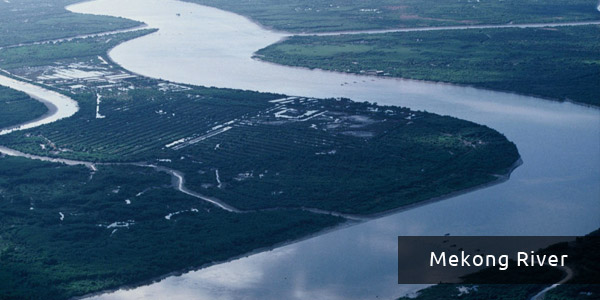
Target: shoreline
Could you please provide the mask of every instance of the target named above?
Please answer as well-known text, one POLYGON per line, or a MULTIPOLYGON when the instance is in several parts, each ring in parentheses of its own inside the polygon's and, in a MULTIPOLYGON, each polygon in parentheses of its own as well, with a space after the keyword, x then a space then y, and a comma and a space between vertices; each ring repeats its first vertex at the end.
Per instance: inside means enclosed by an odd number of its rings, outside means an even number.
MULTIPOLYGON (((150 279, 135 285, 125 285, 121 287, 110 290, 79 296, 73 299, 80 299, 113 292, 123 289, 127 290, 154 283, 159 282, 169 277, 182 275, 190 272, 207 268, 219 264, 225 263, 256 254, 266 252, 315 237, 319 236, 348 227, 364 223, 365 221, 356 222, 352 221, 346 221, 331 227, 327 227, 312 234, 304 236, 302 238, 281 242, 268 247, 261 248, 236 256, 224 261, 207 263, 199 267, 191 267, 181 271, 175 271, 156 278, 150 279)), ((451 198, 502 183, 510 179, 510 174, 524 162, 520 157, 511 167, 506 174, 498 175, 498 179, 479 185, 422 201, 368 216, 374 219, 409 210, 451 198)), ((111 62, 122 68, 122 66, 116 64, 110 55, 110 50, 106 53, 111 62)), ((451 85, 461 85, 452 83, 440 82, 439 83, 451 85)), ((586 106, 586 104, 575 102, 571 102, 577 105, 581 105, 586 106)), ((593 108, 600 108, 592 105, 593 108)), ((414 79, 404 79, 407 80, 416 80, 414 79)), ((422 80, 426 82, 432 82, 430 81, 422 80)), ((336 73, 341 72, 329 71, 336 73)), ((522 95, 515 92, 512 93, 522 95)), ((134 74, 134 72, 128 71, 134 74)))
MULTIPOLYGON (((563 27, 564 26, 579 26, 600 25, 600 20, 570 21, 572 22, 549 22, 506 24, 501 23, 497 24, 490 23, 486 24, 468 25, 461 26, 405 27, 382 29, 314 32, 309 33, 303 32, 290 32, 277 29, 264 25, 255 20, 250 17, 216 7, 197 3, 186 0, 175 0, 175 1, 207 7, 218 10, 237 15, 247 20, 262 29, 278 34, 285 35, 276 42, 267 46, 268 47, 283 42, 288 39, 297 36, 301 37, 306 36, 334 36, 367 34, 365 35, 405 32, 436 31, 471 30, 482 29, 525 28, 563 27)), ((452 86, 467 87, 482 90, 518 95, 547 100, 558 103, 567 103, 600 110, 600 106, 582 102, 574 101, 570 99, 561 99, 526 93, 520 93, 516 91, 496 89, 491 89, 470 84, 408 78, 404 77, 384 76, 366 75, 358 73, 330 70, 319 68, 281 64, 275 62, 262 59, 263 55, 257 55, 257 52, 265 48, 258 49, 252 54, 251 59, 274 65, 309 70, 317 70, 327 72, 360 76, 367 78, 390 79, 419 82, 440 84, 452 86)), ((151 77, 127 69, 115 62, 110 53, 120 45, 132 40, 127 40, 108 50, 106 55, 109 60, 120 68, 138 76, 151 77)), ((152 27, 142 21, 131 19, 143 24, 134 28, 124 29, 125 32, 143 29, 155 29, 156 31, 150 32, 146 35, 139 36, 138 39, 157 32, 161 29, 152 27)), ((69 9, 69 7, 88 2, 92 2, 96 0, 86 0, 66 6, 65 9, 71 12, 80 14, 69 9)), ((239 89, 244 91, 248 91, 261 92, 261 91, 246 89, 239 89)), ((154 78, 170 82, 174 81, 161 78, 154 78)), ((103 16, 111 16, 104 14, 96 14, 103 16)), ((112 32, 106 32, 108 35, 112 32)), ((98 35, 103 33, 93 34, 98 35)))
MULTIPOLYGON (((324 72, 329 72, 339 74, 358 76, 370 79, 383 79, 403 81, 407 81, 437 84, 448 86, 454 86, 470 88, 494 92, 503 93, 540 99, 559 104, 567 103, 587 108, 600 110, 600 105, 595 105, 583 102, 580 102, 569 99, 561 99, 526 93, 520 93, 516 91, 496 89, 491 89, 470 84, 449 82, 445 81, 437 81, 409 78, 403 77, 368 75, 351 72, 337 71, 328 69, 314 68, 303 66, 281 64, 276 62, 263 59, 264 55, 260 55, 255 53, 263 49, 259 49, 253 54, 252 59, 263 63, 292 68, 308 70, 316 70, 324 72)), ((286 40, 289 37, 285 37, 276 43, 268 46, 267 47, 271 46, 286 40)))
POLYGON ((0 70, 7 75, 0 75, 0 85, 4 86, 11 89, 25 93, 30 97, 46 106, 49 110, 41 116, 32 120, 0 129, 0 135, 5 135, 17 131, 30 129, 55 122, 65 118, 73 117, 79 110, 79 103, 67 95, 41 85, 35 84, 17 77, 2 69, 0 70))
MULTIPOLYGON (((502 183, 509 179, 511 172, 523 163, 520 156, 509 169, 507 173, 500 176, 495 180, 465 189, 455 191, 450 193, 414 203, 369 215, 355 215, 366 219, 360 221, 347 219, 337 225, 326 227, 311 234, 306 235, 296 239, 290 239, 268 246, 263 247, 231 257, 225 260, 206 263, 199 266, 191 267, 175 271, 156 277, 144 280, 134 284, 129 284, 118 287, 80 296, 77 296, 72 299, 82 299, 113 292, 120 290, 129 290, 143 286, 159 282, 169 277, 178 276, 210 267, 215 265, 222 264, 257 254, 273 250, 303 241, 335 231, 357 225, 386 216, 409 210, 451 198, 477 190, 502 183)), ((66 163, 64 159, 32 155, 16 151, 18 157, 22 153, 26 158, 35 159, 46 158, 58 163, 66 163)), ((107 58, 119 68, 126 69, 114 61, 110 54, 113 48, 107 51, 107 58)), ((79 161, 73 161, 74 163, 87 166, 95 164, 93 162, 79 161)), ((148 77, 128 70, 128 72, 142 76, 148 77)), ((97 164, 113 164, 109 162, 97 164)), ((414 80, 410 79, 397 78, 405 80, 414 80)), ((328 72, 340 73, 334 71, 328 72)), ((33 97, 39 101, 39 98, 33 97)), ((14 150, 9 148, 5 148, 9 150, 14 150)), ((161 170, 154 168, 160 172, 161 170)), ((305 208, 298 208, 305 210, 305 208)), ((331 215, 335 215, 330 212, 331 215)))
POLYGON ((454 191, 446 194, 410 204, 389 210, 378 213, 371 214, 365 216, 372 220, 398 213, 414 209, 420 207, 438 202, 483 189, 493 186, 501 184, 509 180, 512 172, 525 163, 520 156, 508 169, 506 173, 502 174, 496 174, 497 179, 482 184, 459 190, 454 191))
POLYGON ((189 267, 182 270, 174 271, 164 275, 159 276, 134 284, 127 284, 119 287, 70 298, 71 299, 86 299, 123 290, 127 291, 160 282, 171 277, 178 277, 193 272, 205 269, 214 266, 234 261, 254 255, 271 251, 290 245, 316 237, 345 228, 347 228, 364 223, 361 221, 353 221, 347 220, 331 227, 326 227, 314 233, 302 237, 298 239, 289 240, 277 243, 270 246, 263 247, 238 255, 234 256, 222 261, 206 263, 198 267, 189 267))
POLYGON ((153 284, 158 283, 170 277, 177 277, 214 266, 235 261, 239 259, 262 253, 271 251, 333 232, 358 225, 390 215, 410 210, 437 202, 453 198, 457 196, 503 183, 509 180, 513 171, 523 164, 523 160, 520 156, 509 168, 505 174, 496 175, 497 179, 492 181, 468 188, 462 190, 458 190, 445 195, 435 197, 415 203, 374 214, 362 216, 358 215, 367 219, 361 221, 348 219, 345 221, 333 226, 324 228, 311 234, 303 236, 297 239, 292 239, 276 243, 271 246, 262 247, 239 255, 234 256, 225 260, 207 263, 196 267, 189 267, 181 270, 175 271, 156 277, 141 281, 135 284, 128 284, 118 287, 71 298, 72 299, 85 299, 100 295, 109 294, 122 290, 126 291, 153 284))
MULTIPOLYGON (((21 123, 2 128, 0 128, 0 135, 3 135, 3 132, 7 132, 7 134, 14 131, 18 131, 21 127, 27 124, 32 123, 38 122, 44 119, 49 118, 56 114, 58 110, 57 106, 51 102, 44 99, 40 97, 34 96, 27 94, 28 96, 32 98, 36 101, 41 102, 46 108, 48 110, 38 117, 34 119, 21 123)), ((15 90, 14 88, 6 86, 0 84, 0 86, 6 87, 15 90)))
MULTIPOLYGON (((85 34, 78 35, 69 37, 59 38, 47 40, 32 42, 2 46, 1 45, 0 50, 4 49, 15 48, 26 46, 37 45, 41 45, 53 43, 68 42, 77 39, 83 39, 103 36, 121 33, 124 33, 136 31, 144 29, 147 29, 148 26, 146 24, 138 25, 126 28, 118 29, 110 31, 101 31, 93 33, 85 34)), ((74 12, 68 11, 72 13, 74 12)))
MULTIPOLYGON (((519 23, 513 24, 511 20, 509 23, 492 22, 490 23, 477 23, 469 25, 447 25, 431 26, 425 25, 418 27, 394 27, 363 29, 355 29, 335 31, 288 31, 277 29, 271 26, 264 25, 251 17, 242 14, 206 4, 202 4, 188 0, 177 0, 179 1, 208 7, 232 13, 240 16, 255 24, 262 28, 273 32, 287 34, 291 36, 321 36, 347 34, 366 34, 386 32, 411 31, 439 30, 474 29, 480 29, 483 25, 483 28, 490 26, 499 27, 533 27, 541 25, 550 27, 565 26, 578 26, 584 24, 592 25, 596 24, 600 25, 600 20, 596 19, 580 20, 576 20, 564 22, 557 21, 525 23, 519 23)), ((69 5, 69 6, 81 3, 95 1, 93 0, 85 0, 80 2, 69 5)))

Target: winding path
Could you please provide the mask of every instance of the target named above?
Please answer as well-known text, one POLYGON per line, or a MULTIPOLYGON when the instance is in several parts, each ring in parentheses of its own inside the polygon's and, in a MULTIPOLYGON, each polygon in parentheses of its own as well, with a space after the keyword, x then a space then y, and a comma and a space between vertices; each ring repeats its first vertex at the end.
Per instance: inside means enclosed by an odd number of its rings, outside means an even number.
POLYGON ((42 156, 29 154, 6 147, 0 145, 0 154, 17 157, 22 157, 30 159, 64 164, 72 166, 81 165, 89 168, 92 172, 96 172, 99 165, 128 165, 142 167, 151 168, 159 172, 163 172, 168 174, 172 177, 173 183, 173 188, 183 193, 211 204, 226 211, 234 213, 250 213, 266 211, 281 210, 299 210, 308 211, 317 214, 331 215, 344 218, 353 221, 364 221, 372 218, 348 214, 338 212, 306 207, 292 207, 288 208, 278 207, 261 209, 243 210, 234 207, 217 198, 206 196, 191 190, 185 186, 185 175, 180 171, 165 167, 152 164, 142 163, 95 163, 87 161, 82 161, 42 156))
MULTIPOLYGON (((88 161, 73 160, 29 154, 0 145, 0 153, 5 155, 64 164, 72 166, 77 165, 82 165, 88 168, 93 172, 97 171, 97 165, 129 165, 152 168, 160 172, 168 173, 173 178, 173 187, 177 190, 183 193, 209 203, 223 210, 234 213, 248 213, 273 210, 300 210, 309 211, 318 214, 332 215, 355 221, 363 221, 369 218, 332 211, 328 211, 315 208, 300 207, 296 208, 278 208, 280 207, 254 210, 242 210, 234 207, 217 198, 206 196, 191 190, 185 186, 185 175, 180 171, 165 167, 146 163, 96 163, 88 161)), ((0 76, 0 84, 24 92, 33 98, 41 102, 47 106, 49 111, 40 118, 7 128, 0 131, 0 135, 5 135, 16 131, 30 129, 54 122, 74 115, 79 109, 76 101, 66 96, 42 87, 1 75, 0 76)), ((105 35, 101 33, 96 35, 105 35)))
MULTIPOLYGON (((0 135, 5 135, 15 131, 30 129, 70 117, 78 111, 79 107, 76 101, 64 95, 27 82, 2 75, 0 75, 0 84, 23 92, 47 106, 48 112, 39 118, 1 130, 0 135)), ((567 26, 578 26, 600 24, 599 22, 543 23, 527 24, 485 25, 467 26, 455 26, 393 29, 320 33, 312 34, 297 34, 300 35, 315 35, 322 36, 348 34, 370 34, 395 32, 453 30, 495 28, 529 28, 567 26)), ((171 175, 175 181, 174 186, 178 191, 207 202, 229 212, 240 213, 256 212, 262 210, 240 210, 218 199, 200 194, 187 188, 185 184, 185 178, 182 172, 165 167, 141 163, 131 163, 131 165, 153 168, 158 171, 165 172, 171 175)), ((69 165, 83 165, 96 172, 96 165, 104 164, 108 165, 113 163, 98 163, 32 155, 2 146, 0 146, 0 152, 6 155, 23 157, 31 159, 62 163, 69 165)), ((120 33, 140 30, 148 27, 146 24, 137 27, 121 30, 117 30, 38 42, 2 47, 0 49, 30 45, 53 43, 120 33)), ((374 218, 364 216, 348 214, 332 211, 328 211, 315 208, 300 207, 291 209, 299 209, 315 213, 332 215, 355 221, 364 221, 374 218)), ((1 72, 11 75, 8 71, 0 69, 1 72)), ((282 209, 287 208, 272 208, 263 210, 282 209)))
MULTIPOLYGON (((29 129, 51 123, 74 115, 79 109, 76 101, 64 95, 27 82, 0 75, 0 84, 26 93, 48 107, 48 113, 39 118, 1 130, 0 135, 8 134, 15 131, 29 129)), ((287 34, 283 37, 296 36, 326 36, 352 34, 375 34, 382 33, 428 31, 455 30, 503 28, 535 28, 548 27, 571 26, 598 25, 600 21, 588 21, 586 22, 544 23, 520 24, 480 25, 426 27, 354 31, 347 31, 315 33, 287 34)), ((255 212, 261 210, 240 210, 218 199, 203 195, 188 189, 185 185, 185 178, 182 172, 161 166, 143 163, 130 163, 133 165, 153 168, 158 171, 165 172, 171 175, 174 181, 174 186, 178 191, 207 202, 229 212, 240 213, 255 212)), ((23 157, 31 159, 62 163, 69 165, 83 165, 96 172, 96 165, 103 164, 109 165, 114 163, 98 163, 32 155, 5 147, 0 146, 0 152, 6 155, 23 157)), ((145 24, 133 28, 81 35, 71 37, 0 47, 0 49, 32 45, 54 43, 101 36, 140 30, 149 27, 145 24)), ((314 208, 299 207, 294 209, 300 209, 320 214, 329 214, 345 218, 349 220, 362 221, 372 219, 364 216, 346 214, 338 212, 321 210, 314 208)), ((8 71, 0 70, 5 73, 11 75, 8 71)), ((272 208, 267 210, 287 208, 272 208)))
POLYGON ((567 275, 558 282, 544 289, 532 297, 531 300, 542 300, 547 292, 557 287, 562 284, 566 283, 567 282, 572 278, 574 274, 572 270, 572 269, 567 266, 561 266, 556 268, 563 270, 566 274, 567 275))
MULTIPOLYGON (((598 115, 596 111, 561 103, 550 103, 546 101, 522 97, 511 100, 508 93, 485 93, 496 100, 480 99, 469 101, 462 99, 480 95, 477 89, 453 89, 451 85, 429 84, 430 89, 423 91, 408 85, 401 87, 418 96, 419 101, 407 100, 403 102, 381 101, 377 98, 378 103, 399 105, 446 114, 488 125, 498 130, 498 123, 502 126, 502 132, 510 136, 525 153, 526 168, 520 168, 516 177, 501 188, 492 188, 448 201, 409 211, 399 216, 391 216, 362 224, 348 230, 340 230, 327 236, 319 237, 269 253, 269 263, 260 263, 267 255, 250 257, 234 263, 233 268, 253 264, 250 274, 262 274, 261 278, 249 282, 250 288, 231 286, 224 287, 214 280, 199 279, 189 286, 197 293, 199 282, 233 294, 242 291, 260 298, 261 289, 271 292, 277 288, 281 298, 290 298, 289 291, 318 293, 321 287, 340 287, 327 292, 334 292, 341 297, 361 295, 367 298, 368 289, 377 290, 377 295, 398 295, 403 287, 394 283, 391 289, 386 277, 395 278, 397 270, 394 265, 395 255, 379 254, 388 248, 388 242, 394 245, 396 235, 432 232, 443 227, 445 232, 478 233, 473 228, 489 234, 517 233, 527 234, 543 228, 544 232, 561 233, 565 230, 573 232, 587 230, 590 223, 596 224, 597 216, 590 220, 589 212, 597 211, 597 205, 587 199, 597 190, 589 190, 597 185, 597 170, 586 171, 585 167, 597 161, 596 145, 591 145, 586 141, 596 142, 596 130, 589 124, 597 125, 598 115), (294 266, 296 259, 292 256, 288 259, 287 252, 302 253, 303 257, 310 257, 296 273, 294 266), (340 284, 339 274, 373 274, 372 278, 361 277, 358 283, 349 279, 340 284), (302 274, 312 273, 319 283, 303 282, 302 274), (577 216, 577 222, 565 222, 562 213, 577 216), (569 206, 563 206, 562 191, 569 192, 569 206), (332 251, 345 252, 344 257, 326 256, 332 251), (514 128, 507 124, 522 121, 526 126, 514 128), (289 285, 293 277, 306 286, 289 285), (371 253, 381 256, 374 260, 364 255, 371 253), (327 264, 329 272, 324 272, 318 264, 327 264), (361 236, 366 242, 360 245, 354 241, 361 236), (540 149, 545 151, 545 161, 538 155, 540 149), (291 279, 285 282, 279 281, 282 274, 291 279), (547 205, 545 210, 539 210, 541 203, 547 205), (575 182, 578 187, 576 191, 570 190, 575 182), (378 267, 377 273, 370 273, 374 266, 378 267), (542 190, 535 187, 542 181, 542 190), (279 287, 271 286, 272 282, 277 282, 279 287), (578 172, 571 172, 570 168, 576 168, 578 172), (451 99, 439 102, 438 98, 451 99), (389 242, 385 237, 394 236, 389 242), (543 222, 537 222, 543 215, 543 222), (521 231, 514 231, 517 225, 521 231), (573 143, 578 147, 567 146, 573 143), (573 226, 578 222, 584 225, 573 226)), ((166 280, 145 290, 154 291, 157 298, 172 298, 169 292, 186 290, 181 281, 194 279, 193 275, 175 280, 166 280), (169 291, 169 282, 176 282, 174 290, 169 291)), ((399 86, 405 81, 368 82, 380 91, 387 92, 385 82, 399 86)), ((361 94, 359 84, 356 89, 346 91, 362 102, 370 99, 368 93, 361 94)), ((282 72, 275 72, 275 76, 288 78, 293 69, 277 66, 282 72)), ((184 73, 180 80, 170 78, 171 74, 156 76, 144 74, 153 77, 168 78, 173 81, 184 82, 192 77, 184 73)), ((250 89, 255 85, 240 86, 231 77, 221 82, 237 85, 227 87, 250 89)), ((372 78, 343 75, 342 80, 366 81, 372 78)), ((572 26, 598 24, 596 22, 544 25, 550 26, 572 26)), ((279 82, 274 82, 266 91, 288 88, 279 82)), ((172 175, 176 186, 184 187, 184 178, 172 175)), ((310 86, 303 90, 298 89, 291 93, 283 93, 304 95, 305 91, 313 93, 310 86)), ((430 30, 455 29, 470 29, 466 26, 459 28, 452 27, 436 28, 430 30)), ((305 83, 306 76, 298 76, 297 81, 299 86, 305 83)), ((397 29, 397 31, 422 31, 426 28, 397 29)), ((281 34, 273 38, 273 42, 291 35, 281 34)), ((502 27, 519 27, 532 25, 509 24, 502 27)), ((403 98, 406 94, 398 93, 392 100, 403 98)), ((237 209, 222 203, 223 207, 211 202, 221 208, 237 209)), ((195 274, 204 276, 215 268, 195 274)), ((351 32, 352 33, 383 33, 381 31, 351 32)), ((220 76, 209 69, 208 74, 213 77, 220 76)), ((253 72, 255 78, 262 76, 262 72, 253 72)), ((243 283, 245 278, 253 278, 249 275, 235 282, 243 283)), ((174 49, 170 44, 171 50, 194 49, 183 47, 174 49)), ((313 95, 306 96, 329 97, 329 94, 313 95)), ((253 51, 260 49, 251 44, 249 48, 253 51)), ((160 28, 162 36, 170 33, 160 28)), ((332 90, 340 84, 326 86, 332 90)), ((323 72, 329 77, 337 74, 323 72)), ((225 69, 229 66, 224 64, 218 66, 225 69)), ((220 85, 209 82, 203 85, 220 85)), ((131 41, 143 40, 150 36, 131 41)), ((168 13, 175 19, 175 14, 168 13)), ((90 162, 79 162, 83 165, 90 162)))

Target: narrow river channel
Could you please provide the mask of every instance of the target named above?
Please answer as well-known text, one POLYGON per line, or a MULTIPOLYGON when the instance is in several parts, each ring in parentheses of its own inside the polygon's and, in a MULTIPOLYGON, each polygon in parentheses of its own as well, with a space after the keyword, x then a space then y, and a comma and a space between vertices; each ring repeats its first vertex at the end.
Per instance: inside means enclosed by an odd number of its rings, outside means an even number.
POLYGON ((5 76, 0 73, 0 85, 12 88, 26 93, 46 105, 48 112, 36 119, 20 124, 15 125, 7 128, 0 128, 0 135, 7 134, 17 130, 23 130, 40 126, 62 119, 67 118, 75 114, 79 109, 77 102, 66 96, 59 93, 48 90, 39 86, 18 80, 5 76))
POLYGON ((69 6, 70 11, 118 16, 145 22, 151 28, 159 28, 158 32, 121 44, 110 52, 111 58, 128 70, 151 77, 192 84, 254 90, 317 97, 347 97, 355 100, 402 106, 452 116, 486 125, 501 132, 517 145, 524 162, 505 183, 334 231, 281 247, 178 276, 172 276, 151 285, 99 295, 99 299, 137 299, 141 298, 166 299, 391 299, 417 290, 419 286, 397 285, 397 235, 568 235, 585 234, 600 227, 600 110, 569 103, 560 103, 519 95, 437 83, 359 76, 275 65, 252 59, 253 52, 288 36, 287 34, 269 31, 238 15, 208 7, 171 0, 97 0, 69 6))

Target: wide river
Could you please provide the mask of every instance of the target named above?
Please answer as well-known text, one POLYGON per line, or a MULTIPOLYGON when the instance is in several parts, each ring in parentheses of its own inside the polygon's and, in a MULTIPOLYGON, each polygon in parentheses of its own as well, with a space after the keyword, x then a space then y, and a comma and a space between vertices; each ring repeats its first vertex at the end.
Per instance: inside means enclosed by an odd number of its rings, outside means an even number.
POLYGON ((343 299, 389 299, 413 292, 420 286, 397 285, 397 235, 439 235, 447 233, 454 235, 582 235, 600 227, 600 110, 567 103, 560 103, 518 95, 436 83, 357 76, 324 71, 280 66, 251 59, 251 55, 257 50, 284 38, 286 34, 266 30, 238 15, 208 7, 171 0, 97 0, 68 7, 71 11, 117 16, 143 21, 159 32, 121 44, 110 52, 111 59, 132 71, 147 76, 198 85, 224 87, 318 97, 347 97, 359 101, 372 101, 380 104, 399 105, 473 121, 498 130, 516 143, 524 161, 507 182, 484 189, 334 231, 275 249, 177 276, 169 277, 157 283, 129 290, 121 290, 96 297, 103 299, 343 299))

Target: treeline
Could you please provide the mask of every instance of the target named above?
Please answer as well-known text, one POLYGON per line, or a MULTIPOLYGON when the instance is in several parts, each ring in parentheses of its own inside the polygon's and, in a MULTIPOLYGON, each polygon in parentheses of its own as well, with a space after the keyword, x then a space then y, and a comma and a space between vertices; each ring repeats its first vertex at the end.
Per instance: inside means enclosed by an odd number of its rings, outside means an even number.
POLYGON ((361 0, 293 0, 284 2, 277 0, 187 0, 185 1, 212 6, 237 13, 249 17, 267 27, 290 32, 317 32, 396 28, 403 27, 452 26, 484 24, 529 23, 579 21, 600 19, 596 8, 597 2, 584 0, 562 0, 548 1, 526 0, 485 1, 455 0, 404 0, 400 2, 396 0, 365 1, 361 0))
POLYGON ((24 123, 24 122, 38 118, 48 111, 46 106, 40 102, 33 99, 26 94, 0 85, 0 129, 24 123))
POLYGON ((439 31, 324 37, 295 37, 258 51, 261 59, 282 64, 361 74, 375 74, 422 80, 447 82, 503 91, 507 91, 559 100, 568 100, 599 106, 600 102, 600 87, 598 83, 600 71, 600 26, 591 25, 552 28, 500 29, 439 31))
POLYGON ((199 88, 178 92, 162 92, 151 86, 140 88, 144 80, 136 81, 138 88, 127 93, 104 96, 101 108, 104 119, 95 119, 95 94, 74 95, 82 110, 74 117, 42 127, 1 137, 1 144, 29 153, 92 161, 142 161, 171 160, 166 165, 185 172, 188 186, 197 191, 217 197, 239 208, 248 209, 303 206, 361 214, 380 212, 482 184, 497 179, 492 174, 503 174, 519 157, 516 147, 502 135, 486 127, 453 118, 395 107, 383 107, 367 103, 356 103, 349 100, 324 99, 286 104, 285 108, 301 111, 327 111, 325 115, 306 122, 286 122, 265 111, 275 105, 266 101, 282 96, 248 92, 199 88), (230 121, 233 129, 179 150, 173 150, 165 145, 184 138, 198 137, 230 121), (217 169, 224 186, 219 187, 216 178, 217 169))
POLYGON ((74 95, 82 110, 74 117, 42 127, 1 137, 1 144, 29 153, 91 161, 142 161, 171 160, 166 165, 185 172, 188 186, 197 191, 217 197, 239 208, 254 209, 281 207, 297 208, 303 206, 361 214, 380 212, 432 198, 495 180, 494 174, 504 174, 519 157, 516 147, 501 134, 489 128, 465 121, 397 107, 383 107, 367 103, 356 103, 349 100, 324 99, 286 104, 285 108, 301 111, 327 111, 324 115, 306 122, 286 122, 265 111, 275 105, 266 101, 282 96, 239 91, 198 88, 177 92, 162 92, 151 86, 140 88, 141 83, 151 84, 142 79, 136 82, 137 88, 122 94, 105 95, 101 108, 104 119, 95 119, 95 94, 74 95), (184 138, 198 137, 230 121, 233 129, 179 150, 173 150, 165 145, 184 138), (215 180, 217 169, 224 187, 215 180))
POLYGON ((519 157, 516 147, 502 135, 486 127, 452 118, 417 112, 417 119, 409 122, 397 107, 397 117, 368 111, 374 107, 369 104, 320 100, 319 106, 332 113, 367 116, 375 121, 367 126, 345 122, 335 129, 331 126, 335 121, 311 120, 318 130, 305 123, 289 123, 281 125, 257 124, 251 127, 238 128, 184 150, 185 154, 202 163, 193 165, 179 159, 170 165, 185 171, 188 176, 187 184, 196 190, 219 198, 237 207, 248 209, 303 206, 359 214, 377 213, 493 181, 497 178, 491 174, 504 174, 519 157), (373 133, 372 137, 353 136, 356 127, 360 132, 373 133), (219 188, 215 176, 217 168, 223 185, 219 188), (213 150, 218 143, 219 150, 213 150))
POLYGON ((89 170, 83 167, 73 167, 18 158, 0 158, 0 265, 0 299, 65 299, 120 286, 136 284, 168 273, 228 259, 256 249, 299 238, 339 223, 342 219, 299 211, 280 211, 240 214, 229 213, 172 189, 169 176, 147 168, 124 166, 102 166, 92 177, 89 170), (176 211, 186 211, 167 220, 165 216, 176 211), (107 227, 116 222, 119 227, 107 227))
POLYGON ((141 25, 141 23, 127 19, 104 16, 77 14, 67 11, 64 7, 71 4, 81 2, 77 0, 21 0, 17 1, 0 1, 0 47, 5 46, 71 37, 79 35, 109 31, 133 27, 141 25))

